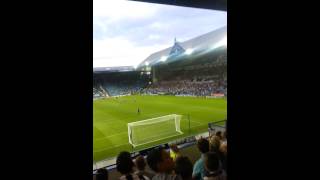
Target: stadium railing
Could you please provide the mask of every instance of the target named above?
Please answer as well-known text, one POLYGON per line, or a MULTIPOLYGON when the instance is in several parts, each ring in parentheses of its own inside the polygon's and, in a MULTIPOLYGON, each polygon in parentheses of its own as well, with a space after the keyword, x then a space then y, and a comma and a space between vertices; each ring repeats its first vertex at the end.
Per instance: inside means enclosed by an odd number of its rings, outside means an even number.
POLYGON ((208 128, 209 136, 214 134, 219 131, 222 131, 226 129, 226 126, 227 120, 221 120, 223 121, 218 121, 210 123, 208 123, 208 128), (222 124, 224 125, 221 125, 222 124))

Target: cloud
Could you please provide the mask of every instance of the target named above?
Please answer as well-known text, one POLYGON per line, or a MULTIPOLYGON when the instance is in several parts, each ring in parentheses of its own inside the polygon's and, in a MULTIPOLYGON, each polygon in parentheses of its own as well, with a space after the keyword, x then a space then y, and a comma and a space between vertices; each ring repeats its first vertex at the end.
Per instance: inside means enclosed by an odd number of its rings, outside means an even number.
POLYGON ((154 6, 154 4, 148 3, 130 1, 122 0, 93 0, 93 17, 109 17, 110 21, 114 21, 127 18, 135 19, 144 17, 149 16, 149 17, 155 14, 157 10, 157 6, 154 6))
POLYGON ((93 3, 93 40, 93 61, 94 67, 109 66, 115 66, 136 65, 142 61, 151 54, 158 51, 173 45, 173 41, 176 36, 178 41, 184 41, 190 39, 226 25, 227 19, 227 13, 225 12, 173 6, 122 0, 94 0, 93 3))
POLYGON ((101 40, 93 40, 93 67, 120 66, 134 66, 138 64, 143 60, 150 54, 166 47, 164 45, 142 46, 136 46, 126 39, 117 37, 118 38, 112 38, 101 40))
POLYGON ((160 35, 152 34, 151 33, 148 37, 149 40, 158 40, 162 37, 160 35))

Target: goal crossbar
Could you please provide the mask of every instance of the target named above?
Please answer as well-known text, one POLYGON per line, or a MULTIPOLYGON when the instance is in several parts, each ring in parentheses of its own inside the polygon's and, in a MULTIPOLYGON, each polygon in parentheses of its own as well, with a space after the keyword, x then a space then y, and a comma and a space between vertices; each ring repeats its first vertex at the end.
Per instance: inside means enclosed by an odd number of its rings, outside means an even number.
MULTIPOLYGON (((166 119, 160 120, 157 119, 162 118, 164 118, 172 116, 180 116, 182 115, 172 114, 171 115, 167 115, 159 117, 153 118, 148 119, 135 122, 128 123, 128 127, 129 125, 133 125, 146 124, 144 123, 149 122, 153 120, 157 120, 158 121, 156 122, 167 121, 166 119)), ((154 123, 150 123, 148 124, 152 124, 154 123)))

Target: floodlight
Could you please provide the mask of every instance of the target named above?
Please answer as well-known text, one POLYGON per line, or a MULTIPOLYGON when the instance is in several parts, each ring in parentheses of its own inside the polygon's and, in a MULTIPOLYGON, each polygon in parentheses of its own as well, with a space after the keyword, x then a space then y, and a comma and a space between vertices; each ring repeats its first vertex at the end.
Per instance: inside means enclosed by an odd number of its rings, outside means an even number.
POLYGON ((189 48, 190 49, 187 49, 185 53, 188 55, 192 54, 193 53, 193 49, 189 48))
POLYGON ((162 56, 160 60, 160 61, 164 62, 168 59, 167 58, 166 56, 162 56))

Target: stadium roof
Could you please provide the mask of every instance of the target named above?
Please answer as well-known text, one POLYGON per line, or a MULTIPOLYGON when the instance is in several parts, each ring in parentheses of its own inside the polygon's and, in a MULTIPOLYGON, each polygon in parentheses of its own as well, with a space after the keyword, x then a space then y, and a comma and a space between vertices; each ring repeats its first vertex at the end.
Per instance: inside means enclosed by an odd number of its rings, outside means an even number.
MULTIPOLYGON (((183 42, 178 42, 175 37, 173 46, 167 48, 154 53, 150 55, 136 67, 137 68, 138 69, 142 68, 146 66, 151 66, 160 63, 171 57, 179 56, 180 54, 184 54, 188 52, 188 50, 192 49, 192 51, 203 51, 205 50, 219 48, 220 42, 224 40, 227 36, 227 26, 225 26, 210 32, 191 39, 183 42)), ((135 67, 131 66, 119 66, 117 67, 97 67, 93 68, 93 72, 95 73, 104 72, 116 72, 135 71, 135 68, 135 67)))
POLYGON ((192 7, 208 9, 218 10, 227 11, 227 0, 204 0, 197 2, 199 1, 191 1, 185 0, 187 1, 179 1, 173 0, 175 1, 156 0, 132 0, 135 1, 139 1, 146 2, 163 4, 167 4, 181 6, 192 7))
POLYGON ((120 72, 133 71, 135 70, 134 67, 130 66, 120 66, 118 67, 99 67, 93 68, 93 72, 95 73, 104 72, 120 72))
POLYGON ((182 54, 186 51, 184 50, 200 51, 217 48, 219 47, 221 41, 225 40, 226 42, 227 34, 227 26, 223 27, 205 34, 186 41, 180 43, 175 41, 175 42, 174 46, 161 50, 152 54, 139 64, 138 67, 139 68, 146 66, 146 65, 151 66, 158 63, 171 56, 172 56, 171 52, 172 54, 173 49, 179 49, 182 54))

